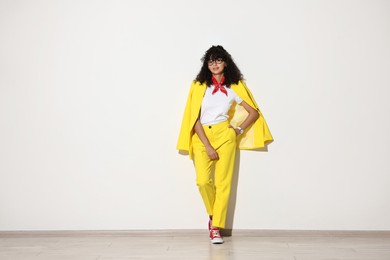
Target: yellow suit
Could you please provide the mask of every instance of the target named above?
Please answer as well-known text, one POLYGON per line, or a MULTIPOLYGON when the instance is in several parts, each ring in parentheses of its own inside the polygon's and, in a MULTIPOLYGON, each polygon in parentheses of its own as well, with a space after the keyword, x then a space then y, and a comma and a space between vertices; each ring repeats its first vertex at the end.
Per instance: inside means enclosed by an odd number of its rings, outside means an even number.
POLYGON ((237 84, 232 84, 231 87, 240 98, 259 112, 259 117, 251 126, 247 128, 243 134, 236 137, 235 131, 231 128, 229 128, 229 124, 235 127, 240 125, 246 118, 248 113, 241 105, 231 106, 229 113, 230 122, 225 121, 214 125, 203 126, 204 133, 219 156, 219 159, 214 161, 210 159, 203 144, 194 130, 194 125, 199 116, 202 102, 207 86, 198 82, 193 82, 190 89, 177 145, 177 149, 189 152, 190 158, 193 159, 197 177, 196 182, 205 205, 207 213, 213 217, 212 222, 213 226, 224 228, 225 226, 226 217, 234 166, 234 161, 237 144, 240 149, 254 149, 264 147, 266 143, 273 140, 272 136, 264 119, 257 105, 250 92, 242 81, 237 84), (214 180, 211 175, 211 170, 214 164, 214 180))
MULTIPOLYGON (((239 136, 237 141, 239 149, 251 150, 264 147, 264 145, 274 140, 270 132, 267 124, 251 93, 242 80, 237 84, 232 84, 231 87, 236 93, 240 97, 248 104, 259 112, 259 117, 251 126, 247 128, 243 134, 239 136)), ((177 145, 177 149, 189 152, 190 157, 192 160, 192 136, 194 132, 193 129, 195 123, 199 116, 200 111, 203 98, 207 85, 194 81, 191 86, 186 105, 177 145)), ((237 106, 232 106, 229 112, 230 124, 235 127, 240 125, 245 119, 248 113, 241 105, 235 105, 237 106)))

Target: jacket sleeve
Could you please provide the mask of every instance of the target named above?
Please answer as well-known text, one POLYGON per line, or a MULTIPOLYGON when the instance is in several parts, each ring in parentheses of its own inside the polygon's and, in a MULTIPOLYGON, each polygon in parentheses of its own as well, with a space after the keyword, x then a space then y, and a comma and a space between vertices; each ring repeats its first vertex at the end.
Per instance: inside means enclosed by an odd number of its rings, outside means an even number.
MULTIPOLYGON (((241 81, 235 86, 235 90, 242 99, 256 110, 257 110, 259 114, 259 118, 249 127, 245 131, 243 135, 239 137, 239 149, 256 149, 264 147, 267 144, 273 141, 273 138, 264 117, 259 108, 252 94, 243 81, 241 81)), ((237 105, 235 109, 234 114, 232 117, 231 123, 233 126, 237 126, 241 124, 245 119, 248 113, 246 111, 241 105, 237 105)))
POLYGON ((181 126, 177 143, 176 149, 179 150, 186 151, 188 152, 190 148, 190 144, 191 130, 192 130, 190 125, 191 115, 192 95, 195 83, 193 82, 190 88, 189 94, 188 95, 186 104, 183 117, 181 126))

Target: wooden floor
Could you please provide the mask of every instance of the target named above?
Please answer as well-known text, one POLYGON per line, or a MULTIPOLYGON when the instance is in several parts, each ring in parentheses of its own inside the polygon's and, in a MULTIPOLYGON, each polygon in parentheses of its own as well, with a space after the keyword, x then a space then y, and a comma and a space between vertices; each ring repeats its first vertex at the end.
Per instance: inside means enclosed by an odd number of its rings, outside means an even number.
POLYGON ((179 231, 105 231, 101 232, 95 231, 88 232, 84 231, 52 232, 0 232, 0 260, 13 260, 27 259, 36 260, 60 260, 65 259, 98 260, 151 259, 208 259, 212 260, 235 259, 306 260, 334 260, 338 259, 359 260, 390 260, 390 232, 366 232, 350 231, 346 232, 336 231, 248 231, 241 230, 234 231, 232 237, 225 237, 225 243, 221 245, 211 245, 206 231, 193 230, 187 231, 179 231))

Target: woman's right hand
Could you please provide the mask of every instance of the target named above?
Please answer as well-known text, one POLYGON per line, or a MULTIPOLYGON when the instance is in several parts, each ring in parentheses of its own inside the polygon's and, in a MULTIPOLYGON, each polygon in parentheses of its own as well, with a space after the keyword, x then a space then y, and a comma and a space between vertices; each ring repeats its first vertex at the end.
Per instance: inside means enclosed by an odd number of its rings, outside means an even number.
POLYGON ((219 158, 218 154, 214 148, 211 145, 209 146, 204 147, 206 148, 206 151, 208 155, 211 160, 218 160, 219 158))

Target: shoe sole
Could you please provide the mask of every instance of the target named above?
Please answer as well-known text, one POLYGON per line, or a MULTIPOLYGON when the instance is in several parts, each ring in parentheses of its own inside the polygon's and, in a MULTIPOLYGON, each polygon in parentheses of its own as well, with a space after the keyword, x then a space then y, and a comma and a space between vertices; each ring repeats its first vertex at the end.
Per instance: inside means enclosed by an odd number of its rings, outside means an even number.
POLYGON ((225 242, 221 239, 220 239, 214 238, 216 239, 212 239, 211 242, 213 244, 222 244, 225 242))

